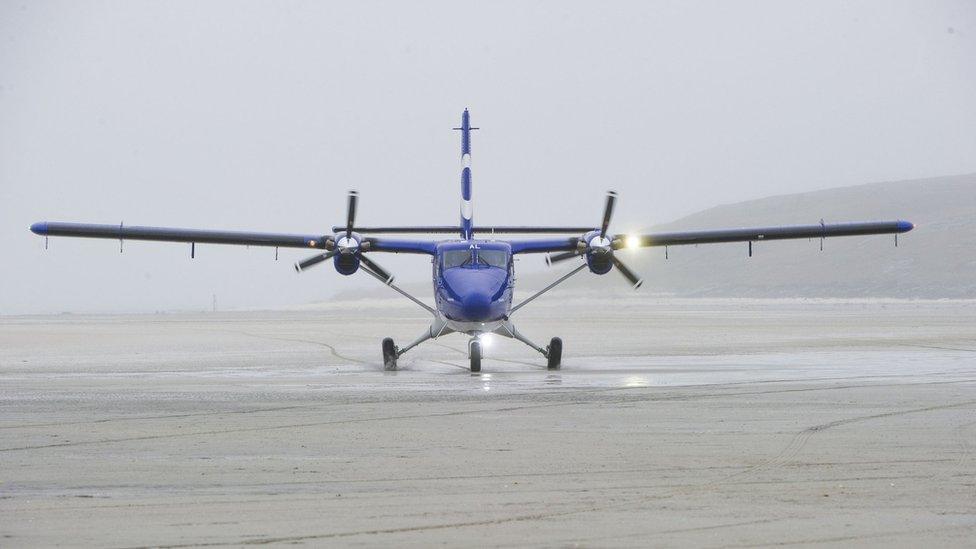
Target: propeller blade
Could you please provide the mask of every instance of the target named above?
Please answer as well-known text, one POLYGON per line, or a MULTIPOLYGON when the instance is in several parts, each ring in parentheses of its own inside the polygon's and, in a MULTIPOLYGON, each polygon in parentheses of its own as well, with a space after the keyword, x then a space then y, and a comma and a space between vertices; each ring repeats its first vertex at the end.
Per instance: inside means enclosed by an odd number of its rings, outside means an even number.
POLYGON ((356 212, 358 197, 358 192, 354 190, 349 192, 347 214, 346 237, 351 239, 351 234, 353 230, 356 212))
POLYGON ((390 273, 373 261, 371 260, 363 254, 360 255, 360 260, 362 264, 381 277, 384 283, 388 285, 393 282, 394 278, 390 273))
POLYGON ((296 272, 300 272, 312 266, 331 258, 336 253, 333 251, 315 255, 295 264, 296 272))
POLYGON ((613 264, 617 269, 632 285, 633 289, 638 289, 644 281, 640 278, 618 258, 614 257, 613 260, 613 264))
POLYGON ((601 226, 601 234, 600 232, 601 239, 605 238, 612 215, 617 195, 616 191, 608 191, 604 214, 601 226))
POLYGON ((553 255, 548 253, 546 256, 546 262, 548 266, 550 266, 556 263, 564 261, 580 255, 578 251, 572 251, 568 252, 565 252, 553 255))

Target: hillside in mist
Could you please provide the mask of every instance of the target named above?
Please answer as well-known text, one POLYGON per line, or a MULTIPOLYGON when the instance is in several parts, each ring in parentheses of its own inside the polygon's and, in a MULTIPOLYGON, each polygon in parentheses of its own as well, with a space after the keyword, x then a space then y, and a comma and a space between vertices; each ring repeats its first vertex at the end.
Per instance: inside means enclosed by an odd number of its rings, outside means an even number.
MULTIPOLYGON (((663 248, 621 252, 621 256, 646 278, 642 291, 680 296, 976 298, 976 174, 916 180, 880 183, 779 196, 714 207, 667 224, 649 228, 649 232, 753 226, 818 223, 822 217, 828 223, 861 220, 909 220, 917 225, 914 231, 901 235, 896 249, 893 235, 826 239, 822 253, 819 240, 755 243, 753 257, 748 257, 746 243, 671 247, 666 261, 663 248)), ((592 287, 597 282, 589 276, 584 285, 592 287)))

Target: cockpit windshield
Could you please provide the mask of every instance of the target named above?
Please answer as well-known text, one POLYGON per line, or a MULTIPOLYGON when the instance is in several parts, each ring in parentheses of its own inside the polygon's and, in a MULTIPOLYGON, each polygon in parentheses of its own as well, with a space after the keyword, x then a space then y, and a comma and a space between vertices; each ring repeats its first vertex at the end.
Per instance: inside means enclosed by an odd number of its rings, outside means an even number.
POLYGON ((499 250, 484 249, 480 250, 477 250, 477 257, 480 264, 506 269, 508 265, 508 253, 504 250, 499 250))
POLYGON ((461 266, 470 263, 471 257, 471 250, 448 250, 443 253, 443 268, 446 269, 461 266))
POLYGON ((466 267, 471 266, 508 268, 508 253, 504 250, 482 249, 462 249, 458 250, 448 250, 443 253, 442 268, 447 269, 455 267, 466 267))

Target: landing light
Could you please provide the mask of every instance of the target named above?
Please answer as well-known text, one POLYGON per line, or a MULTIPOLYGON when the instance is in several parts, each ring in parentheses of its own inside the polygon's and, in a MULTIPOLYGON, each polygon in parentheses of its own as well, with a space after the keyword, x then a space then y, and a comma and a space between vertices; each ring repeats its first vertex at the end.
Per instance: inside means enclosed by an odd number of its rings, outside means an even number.
POLYGON ((628 235, 625 239, 625 246, 628 248, 635 248, 639 247, 640 243, 640 238, 635 235, 628 235))
POLYGON ((489 334, 484 334, 479 337, 479 340, 484 348, 488 348, 492 345, 493 341, 493 337, 489 334))

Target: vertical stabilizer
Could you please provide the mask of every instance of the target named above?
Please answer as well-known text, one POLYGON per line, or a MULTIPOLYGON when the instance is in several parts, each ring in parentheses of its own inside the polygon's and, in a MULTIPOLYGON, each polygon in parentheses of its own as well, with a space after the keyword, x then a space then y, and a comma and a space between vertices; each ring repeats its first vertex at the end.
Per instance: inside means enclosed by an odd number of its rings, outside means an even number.
POLYGON ((460 206, 461 238, 470 240, 473 236, 472 178, 471 173, 471 137, 470 132, 479 128, 471 127, 469 111, 465 109, 462 114, 461 126, 452 129, 461 131, 461 159, 462 163, 461 178, 461 202, 460 206))

